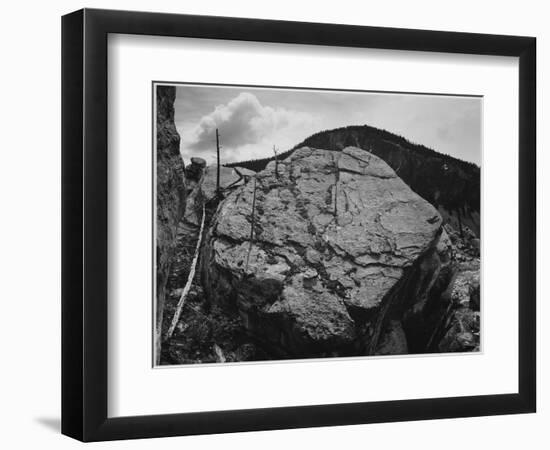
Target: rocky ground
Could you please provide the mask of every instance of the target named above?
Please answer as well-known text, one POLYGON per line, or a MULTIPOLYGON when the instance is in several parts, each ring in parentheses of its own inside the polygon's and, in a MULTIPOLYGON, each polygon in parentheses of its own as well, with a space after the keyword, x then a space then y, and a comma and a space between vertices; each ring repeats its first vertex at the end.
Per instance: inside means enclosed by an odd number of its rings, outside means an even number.
MULTIPOLYGON (((251 342, 238 316, 226 312, 215 305, 211 306, 206 300, 199 274, 194 279, 190 292, 186 298, 180 319, 173 335, 169 340, 164 342, 161 357, 161 364, 176 364, 236 361, 243 361, 261 352, 251 342)), ((246 169, 220 167, 220 185, 223 191, 217 196, 216 166, 206 167, 205 161, 199 158, 193 158, 192 163, 187 167, 185 176, 188 193, 185 214, 177 228, 177 251, 168 281, 168 294, 165 310, 165 319, 163 325, 163 336, 167 331, 188 277, 198 238, 202 212, 202 204, 206 203, 206 228, 208 228, 221 198, 245 183, 253 173, 246 169)))
POLYGON ((174 364, 360 355, 477 351, 480 340, 479 239, 465 226, 459 231, 444 222, 437 210, 408 187, 383 160, 365 151, 350 147, 339 152, 303 147, 282 161, 272 162, 258 174, 243 169, 221 168, 222 193, 216 194, 215 170, 198 159, 186 169, 187 197, 185 215, 178 228, 176 257, 168 281, 163 330, 167 329, 187 278, 197 239, 203 203, 206 207, 206 224, 198 270, 173 336, 163 345, 161 364, 174 364))

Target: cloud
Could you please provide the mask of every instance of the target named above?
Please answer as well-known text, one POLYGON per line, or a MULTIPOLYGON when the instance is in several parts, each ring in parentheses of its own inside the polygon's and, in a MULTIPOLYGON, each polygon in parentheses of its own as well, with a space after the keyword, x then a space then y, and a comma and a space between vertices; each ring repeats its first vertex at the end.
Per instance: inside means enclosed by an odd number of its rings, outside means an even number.
POLYGON ((262 105, 256 96, 248 92, 243 92, 225 104, 219 105, 210 113, 202 117, 193 130, 186 145, 187 149, 197 152, 212 151, 215 147, 215 129, 219 129, 221 145, 229 151, 263 142, 268 138, 276 133, 283 133, 290 128, 294 128, 309 125, 312 121, 312 116, 306 113, 262 105))

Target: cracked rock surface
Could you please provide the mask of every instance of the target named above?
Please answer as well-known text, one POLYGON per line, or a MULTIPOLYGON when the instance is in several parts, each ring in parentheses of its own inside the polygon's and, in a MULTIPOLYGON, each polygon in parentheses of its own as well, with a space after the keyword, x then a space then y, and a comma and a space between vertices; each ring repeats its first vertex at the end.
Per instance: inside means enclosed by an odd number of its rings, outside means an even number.
MULTIPOLYGON (((436 248, 442 231, 441 217, 434 207, 411 190, 383 160, 361 149, 349 147, 340 152, 302 147, 284 160, 271 163, 248 182, 234 190, 219 206, 205 243, 201 260, 203 283, 210 301, 235 307, 250 333, 296 356, 346 354, 380 321, 384 303, 398 290, 400 283, 429 250, 436 248)), ((391 322, 397 342, 402 332, 397 322, 391 322)), ((401 344, 387 341, 384 345, 406 351, 401 344)))

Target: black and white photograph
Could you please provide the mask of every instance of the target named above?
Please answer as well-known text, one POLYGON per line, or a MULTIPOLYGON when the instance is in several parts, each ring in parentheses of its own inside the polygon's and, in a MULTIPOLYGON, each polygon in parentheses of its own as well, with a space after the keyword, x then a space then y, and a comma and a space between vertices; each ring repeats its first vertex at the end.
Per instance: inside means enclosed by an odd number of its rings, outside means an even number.
POLYGON ((483 97, 473 96, 330 90, 153 82, 155 132, 154 147, 155 212, 154 253, 155 366, 356 357, 481 352, 482 346, 480 278, 482 117, 483 97))
POLYGON ((549 449, 550 391, 543 384, 550 376, 550 327, 543 325, 550 314, 550 208, 550 150, 550 126, 541 126, 540 112, 550 108, 550 30, 544 2, 532 0, 502 4, 469 0, 447 5, 435 0, 368 2, 323 2, 220 0, 189 2, 132 0, 32 1, 5 3, 2 36, 3 211, 2 414, 0 448, 72 450, 90 442, 94 449, 292 450, 297 449, 333 450, 350 444, 392 450, 549 449))

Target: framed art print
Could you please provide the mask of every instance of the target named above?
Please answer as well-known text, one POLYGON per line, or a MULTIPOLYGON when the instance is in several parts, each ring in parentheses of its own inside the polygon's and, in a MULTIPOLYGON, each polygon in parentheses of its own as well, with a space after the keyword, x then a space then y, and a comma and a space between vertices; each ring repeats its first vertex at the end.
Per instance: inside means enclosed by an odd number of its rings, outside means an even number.
POLYGON ((63 434, 88 441, 534 412, 535 402, 535 38, 87 9, 63 17, 63 434))
POLYGON ((299 360, 317 358, 469 352, 482 351, 480 276, 481 97, 170 83, 154 83, 156 130, 156 176, 155 279, 155 362, 158 366, 238 362, 299 360), (169 220, 181 201, 186 203, 177 225, 169 220), (411 142, 433 142, 441 153, 411 142), (174 190, 172 173, 182 182, 174 190), (176 235, 172 249, 165 240, 176 235), (185 195, 182 200, 173 194, 180 189, 185 195), (400 130, 399 136, 386 129, 400 130))

